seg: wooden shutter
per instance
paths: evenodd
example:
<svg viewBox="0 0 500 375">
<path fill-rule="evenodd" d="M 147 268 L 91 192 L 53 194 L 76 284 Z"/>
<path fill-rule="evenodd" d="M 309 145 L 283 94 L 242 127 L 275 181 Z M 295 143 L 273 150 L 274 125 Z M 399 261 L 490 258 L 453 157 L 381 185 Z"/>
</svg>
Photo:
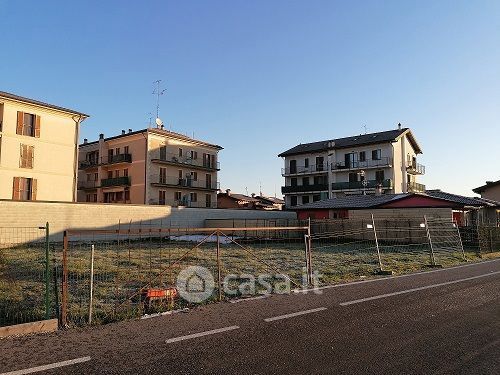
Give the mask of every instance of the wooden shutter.
<svg viewBox="0 0 500 375">
<path fill-rule="evenodd" d="M 37 196 L 37 179 L 31 179 L 31 200 L 35 201 Z"/>
<path fill-rule="evenodd" d="M 29 168 L 33 168 L 34 162 L 34 146 L 27 146 L 27 167 Z"/>
<path fill-rule="evenodd" d="M 26 146 L 22 144 L 20 146 L 20 166 L 21 168 L 25 168 L 26 166 Z"/>
<path fill-rule="evenodd" d="M 16 130 L 16 134 L 21 135 L 23 134 L 24 116 L 24 112 L 18 111 L 17 114 L 17 121 Z"/>
<path fill-rule="evenodd" d="M 35 124 L 34 135 L 36 138 L 40 138 L 40 116 L 36 115 L 35 118 Z"/>
<path fill-rule="evenodd" d="M 13 192 L 12 199 L 15 200 L 20 200 L 20 177 L 14 177 L 13 182 Z"/>
<path fill-rule="evenodd" d="M 211 155 L 211 166 L 212 168 L 216 168 L 215 161 L 215 155 Z"/>
</svg>

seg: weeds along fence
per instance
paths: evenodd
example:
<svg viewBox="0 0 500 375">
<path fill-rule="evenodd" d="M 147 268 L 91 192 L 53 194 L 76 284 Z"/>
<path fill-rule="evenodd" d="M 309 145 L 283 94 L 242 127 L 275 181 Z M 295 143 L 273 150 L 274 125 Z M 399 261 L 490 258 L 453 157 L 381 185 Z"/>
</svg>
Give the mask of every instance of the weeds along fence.
<svg viewBox="0 0 500 375">
<path fill-rule="evenodd" d="M 312 261 L 313 269 L 322 275 L 321 279 L 324 284 L 342 280 L 357 279 L 361 276 L 366 276 L 375 272 L 391 272 L 400 273 L 418 270 L 431 266 L 446 266 L 455 265 L 477 255 L 464 251 L 457 226 L 449 220 L 441 219 L 433 219 L 424 217 L 401 220 L 376 219 L 372 216 L 362 219 L 311 221 Z"/>
<path fill-rule="evenodd" d="M 54 292 L 50 289 L 54 286 L 53 277 L 53 265 L 54 261 L 49 246 L 49 223 L 39 227 L 0 227 L 0 326 L 5 326 L 36 321 L 54 317 L 55 313 Z"/>
<path fill-rule="evenodd" d="M 303 283 L 303 273 L 308 269 L 307 244 L 304 239 L 309 227 L 185 228 L 165 228 L 148 226 L 113 230 L 67 230 L 64 234 L 62 261 L 63 266 L 61 319 L 63 325 L 80 325 L 90 322 L 101 323 L 188 307 L 191 303 L 182 298 L 174 298 L 184 271 L 194 267 L 194 271 L 208 272 L 208 279 L 201 282 L 213 282 L 213 290 L 205 302 L 247 294 L 259 293 L 265 284 L 253 283 L 252 279 L 266 274 L 268 283 L 284 275 L 290 287 L 300 287 Z M 193 290 L 204 290 L 207 285 L 197 285 L 198 280 L 194 280 Z"/>
</svg>

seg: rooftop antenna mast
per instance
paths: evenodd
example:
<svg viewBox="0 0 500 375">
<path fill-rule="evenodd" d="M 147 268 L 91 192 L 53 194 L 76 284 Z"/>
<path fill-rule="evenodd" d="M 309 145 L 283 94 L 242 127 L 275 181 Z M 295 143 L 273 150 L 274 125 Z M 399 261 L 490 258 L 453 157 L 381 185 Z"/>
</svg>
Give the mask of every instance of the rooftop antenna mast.
<svg viewBox="0 0 500 375">
<path fill-rule="evenodd" d="M 363 125 L 364 130 L 364 134 L 367 134 L 367 126 L 365 125 Z"/>
<path fill-rule="evenodd" d="M 156 84 L 155 90 L 154 88 L 152 95 L 156 95 L 157 99 L 156 112 L 156 119 L 155 121 L 158 127 L 161 128 L 163 127 L 163 123 L 159 116 L 160 96 L 163 95 L 166 90 L 166 89 L 161 90 L 160 86 L 161 80 L 157 80 L 153 82 Z"/>
</svg>

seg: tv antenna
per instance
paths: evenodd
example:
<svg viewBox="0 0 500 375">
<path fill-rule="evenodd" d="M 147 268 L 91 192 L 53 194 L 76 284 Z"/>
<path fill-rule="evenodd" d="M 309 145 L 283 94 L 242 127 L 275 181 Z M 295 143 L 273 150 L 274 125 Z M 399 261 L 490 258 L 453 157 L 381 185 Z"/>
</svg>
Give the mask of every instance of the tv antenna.
<svg viewBox="0 0 500 375">
<path fill-rule="evenodd" d="M 163 91 L 160 87 L 161 80 L 157 80 L 153 82 L 157 85 L 156 86 L 155 89 L 154 89 L 152 94 L 157 96 L 156 114 L 156 118 L 158 121 L 159 117 L 159 106 L 160 96 L 163 95 L 166 90 L 167 89 L 163 89 Z"/>
<path fill-rule="evenodd" d="M 363 125 L 364 130 L 364 134 L 367 134 L 367 126 L 365 125 Z"/>
</svg>

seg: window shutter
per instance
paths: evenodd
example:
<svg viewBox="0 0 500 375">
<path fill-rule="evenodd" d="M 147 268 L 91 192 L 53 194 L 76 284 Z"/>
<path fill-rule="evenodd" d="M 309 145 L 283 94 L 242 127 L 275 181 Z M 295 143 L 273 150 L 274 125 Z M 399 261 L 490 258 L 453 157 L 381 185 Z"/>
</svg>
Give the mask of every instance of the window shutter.
<svg viewBox="0 0 500 375">
<path fill-rule="evenodd" d="M 31 200 L 35 201 L 37 196 L 37 179 L 32 179 L 31 182 Z"/>
<path fill-rule="evenodd" d="M 20 200 L 20 177 L 14 177 L 13 182 L 13 194 L 12 199 L 15 200 Z"/>
<path fill-rule="evenodd" d="M 35 122 L 35 136 L 36 138 L 40 138 L 40 116 L 36 115 Z"/>
<path fill-rule="evenodd" d="M 25 168 L 26 166 L 26 160 L 25 145 L 21 144 L 20 147 L 20 166 L 21 168 Z"/>
<path fill-rule="evenodd" d="M 34 164 L 34 146 L 27 146 L 28 151 L 27 160 L 27 165 L 29 168 L 33 168 Z"/>
<path fill-rule="evenodd" d="M 17 121 L 16 130 L 16 134 L 21 135 L 23 134 L 24 116 L 24 112 L 18 111 L 17 114 Z"/>
<path fill-rule="evenodd" d="M 211 166 L 212 168 L 216 168 L 215 163 L 215 155 L 211 155 Z"/>
</svg>

